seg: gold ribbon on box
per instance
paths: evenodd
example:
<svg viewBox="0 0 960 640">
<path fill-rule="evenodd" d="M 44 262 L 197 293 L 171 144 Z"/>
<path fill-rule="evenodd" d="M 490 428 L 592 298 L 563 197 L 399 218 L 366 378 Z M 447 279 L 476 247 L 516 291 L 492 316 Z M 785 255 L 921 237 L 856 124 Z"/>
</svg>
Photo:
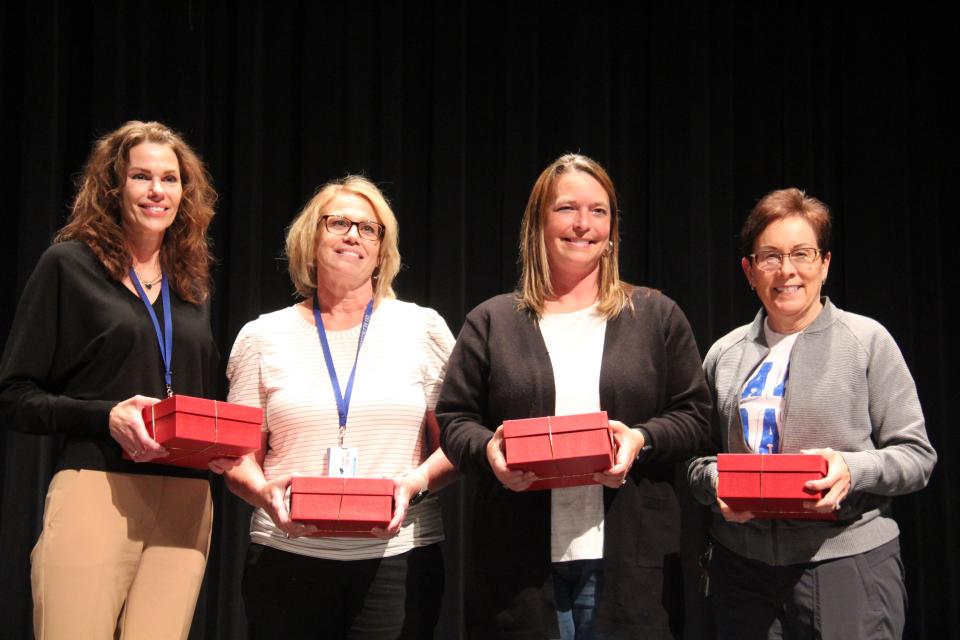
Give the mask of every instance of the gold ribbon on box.
<svg viewBox="0 0 960 640">
<path fill-rule="evenodd" d="M 329 528 L 318 530 L 318 533 L 327 534 L 343 533 L 339 526 L 338 526 L 341 520 L 341 516 L 346 487 L 346 478 L 343 478 L 340 485 L 339 494 L 339 500 L 337 510 L 336 519 L 332 521 L 332 523 Z"/>
<path fill-rule="evenodd" d="M 361 530 L 343 529 L 340 525 L 342 513 L 343 503 L 346 493 L 346 487 L 347 479 L 345 476 L 342 480 L 339 492 L 339 499 L 336 518 L 328 528 L 318 529 L 314 535 L 320 536 L 341 537 L 362 537 L 370 531 Z M 347 534 L 338 536 L 336 534 Z"/>
<path fill-rule="evenodd" d="M 538 477 L 536 481 L 569 480 L 580 478 L 592 477 L 594 473 L 570 475 L 564 476 L 560 471 L 559 464 L 556 463 L 556 455 L 553 442 L 551 416 L 546 416 L 548 429 L 548 439 L 550 447 L 551 460 L 554 461 L 555 467 L 560 475 L 544 477 Z"/>
<path fill-rule="evenodd" d="M 547 416 L 548 436 L 549 445 L 550 445 L 551 460 L 554 461 L 555 466 L 559 473 L 559 465 L 556 464 L 556 456 L 552 434 L 552 427 L 551 416 Z"/>
<path fill-rule="evenodd" d="M 170 463 L 184 459 L 192 456 L 204 454 L 218 444 L 219 436 L 218 401 L 213 400 L 214 414 L 214 430 L 213 441 L 203 448 L 198 450 L 194 449 L 167 447 L 168 451 L 175 452 L 183 452 L 183 455 L 176 456 L 172 453 L 166 457 L 154 461 L 157 462 Z M 151 438 L 156 441 L 155 420 L 155 405 L 151 405 L 151 419 L 150 432 Z"/>
</svg>

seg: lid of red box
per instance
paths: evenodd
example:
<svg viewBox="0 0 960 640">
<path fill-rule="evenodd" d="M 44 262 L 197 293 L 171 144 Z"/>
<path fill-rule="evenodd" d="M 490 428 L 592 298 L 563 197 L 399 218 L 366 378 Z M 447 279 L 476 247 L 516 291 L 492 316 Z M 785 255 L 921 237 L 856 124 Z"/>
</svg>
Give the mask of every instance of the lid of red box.
<svg viewBox="0 0 960 640">
<path fill-rule="evenodd" d="M 827 474 L 828 463 L 822 456 L 813 454 L 775 454 L 761 456 L 764 458 L 762 468 L 763 472 L 810 472 L 819 473 L 823 475 Z"/>
<path fill-rule="evenodd" d="M 812 454 L 717 454 L 717 469 L 721 472 L 754 472 L 758 471 L 771 472 L 809 472 L 827 474 L 828 462 L 821 456 Z"/>
<path fill-rule="evenodd" d="M 178 394 L 161 401 L 151 407 L 146 407 L 143 412 L 145 420 L 149 420 L 151 415 L 156 419 L 174 412 L 207 416 L 216 416 L 223 419 L 257 424 L 262 424 L 264 410 L 260 408 Z"/>
<path fill-rule="evenodd" d="M 545 434 L 549 432 L 558 433 L 572 432 L 602 428 L 609 428 L 609 420 L 605 411 L 595 413 L 533 418 L 503 421 L 503 434 L 505 438 L 532 436 Z"/>
<path fill-rule="evenodd" d="M 386 495 L 393 496 L 394 485 L 393 480 L 385 478 L 353 478 L 331 477 L 313 477 L 295 476 L 292 480 L 291 491 L 295 493 L 308 494 L 375 495 Z"/>
<path fill-rule="evenodd" d="M 761 469 L 761 458 L 770 457 L 770 454 L 721 454 L 717 455 L 717 468 L 719 472 L 759 472 Z"/>
</svg>

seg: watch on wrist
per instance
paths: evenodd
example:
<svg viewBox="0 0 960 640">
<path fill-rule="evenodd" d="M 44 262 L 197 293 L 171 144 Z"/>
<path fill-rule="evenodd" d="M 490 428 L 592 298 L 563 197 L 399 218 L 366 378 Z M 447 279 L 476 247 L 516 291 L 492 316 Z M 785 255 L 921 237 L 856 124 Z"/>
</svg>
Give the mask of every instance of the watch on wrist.
<svg viewBox="0 0 960 640">
<path fill-rule="evenodd" d="M 422 489 L 410 499 L 409 504 L 410 506 L 414 506 L 424 500 L 430 493 L 430 489 Z"/>
<path fill-rule="evenodd" d="M 643 436 L 644 444 L 638 452 L 635 461 L 639 460 L 653 449 L 652 441 L 648 430 L 642 427 L 636 427 L 635 429 Z"/>
</svg>

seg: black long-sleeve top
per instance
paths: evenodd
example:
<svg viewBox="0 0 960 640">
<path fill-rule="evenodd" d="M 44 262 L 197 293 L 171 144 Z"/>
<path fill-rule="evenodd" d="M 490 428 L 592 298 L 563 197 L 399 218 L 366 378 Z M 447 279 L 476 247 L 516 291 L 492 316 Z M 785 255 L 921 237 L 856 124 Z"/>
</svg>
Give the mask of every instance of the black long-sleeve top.
<svg viewBox="0 0 960 640">
<path fill-rule="evenodd" d="M 21 297 L 0 365 L 0 420 L 7 427 L 24 432 L 62 436 L 57 469 L 85 469 L 204 478 L 205 472 L 123 460 L 121 448 L 109 434 L 109 411 L 117 403 L 138 394 L 158 398 L 165 397 L 164 368 L 154 327 L 141 299 L 111 277 L 85 243 L 72 241 L 54 244 L 42 256 Z M 218 354 L 210 329 L 208 304 L 194 305 L 184 301 L 171 292 L 173 331 L 172 385 L 176 393 L 205 397 L 214 393 Z M 162 302 L 159 296 L 153 307 L 162 324 Z"/>
<path fill-rule="evenodd" d="M 680 508 L 673 490 L 674 464 L 706 449 L 709 441 L 710 400 L 693 334 L 681 310 L 666 296 L 644 287 L 633 291 L 634 312 L 626 310 L 607 322 L 599 383 L 600 407 L 614 420 L 645 429 L 653 448 L 634 463 L 623 487 L 604 490 L 605 518 L 602 589 L 598 611 L 598 629 L 623 637 L 662 638 L 676 633 L 682 617 L 682 594 L 679 559 Z M 476 479 L 471 565 L 468 575 L 468 625 L 477 637 L 544 638 L 558 636 L 550 569 L 550 491 L 515 492 L 505 489 L 494 476 L 486 457 L 486 445 L 503 420 L 551 415 L 555 407 L 555 388 L 550 358 L 538 326 L 528 313 L 517 310 L 514 294 L 493 297 L 472 311 L 467 317 L 450 358 L 437 409 L 443 451 L 460 470 Z"/>
</svg>

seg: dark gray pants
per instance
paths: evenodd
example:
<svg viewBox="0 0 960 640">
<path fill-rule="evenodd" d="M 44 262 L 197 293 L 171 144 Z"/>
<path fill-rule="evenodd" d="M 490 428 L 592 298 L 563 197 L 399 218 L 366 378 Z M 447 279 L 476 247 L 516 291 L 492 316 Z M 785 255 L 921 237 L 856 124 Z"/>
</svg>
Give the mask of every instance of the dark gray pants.
<svg viewBox="0 0 960 640">
<path fill-rule="evenodd" d="M 903 632 L 907 601 L 898 539 L 859 555 L 800 565 L 774 566 L 742 557 L 716 543 L 709 570 L 713 592 L 713 602 L 718 638 L 742 640 L 787 638 L 793 640 L 821 639 L 826 640 L 899 639 Z"/>
<path fill-rule="evenodd" d="M 242 585 L 243 595 L 248 622 L 248 637 L 253 640 L 282 638 L 286 640 L 381 640 L 398 638 L 408 640 L 432 638 L 439 615 L 444 585 L 444 571 L 442 554 L 439 542 L 395 556 L 376 559 L 344 561 L 321 559 L 278 550 L 257 544 L 250 544 Z"/>
</svg>

